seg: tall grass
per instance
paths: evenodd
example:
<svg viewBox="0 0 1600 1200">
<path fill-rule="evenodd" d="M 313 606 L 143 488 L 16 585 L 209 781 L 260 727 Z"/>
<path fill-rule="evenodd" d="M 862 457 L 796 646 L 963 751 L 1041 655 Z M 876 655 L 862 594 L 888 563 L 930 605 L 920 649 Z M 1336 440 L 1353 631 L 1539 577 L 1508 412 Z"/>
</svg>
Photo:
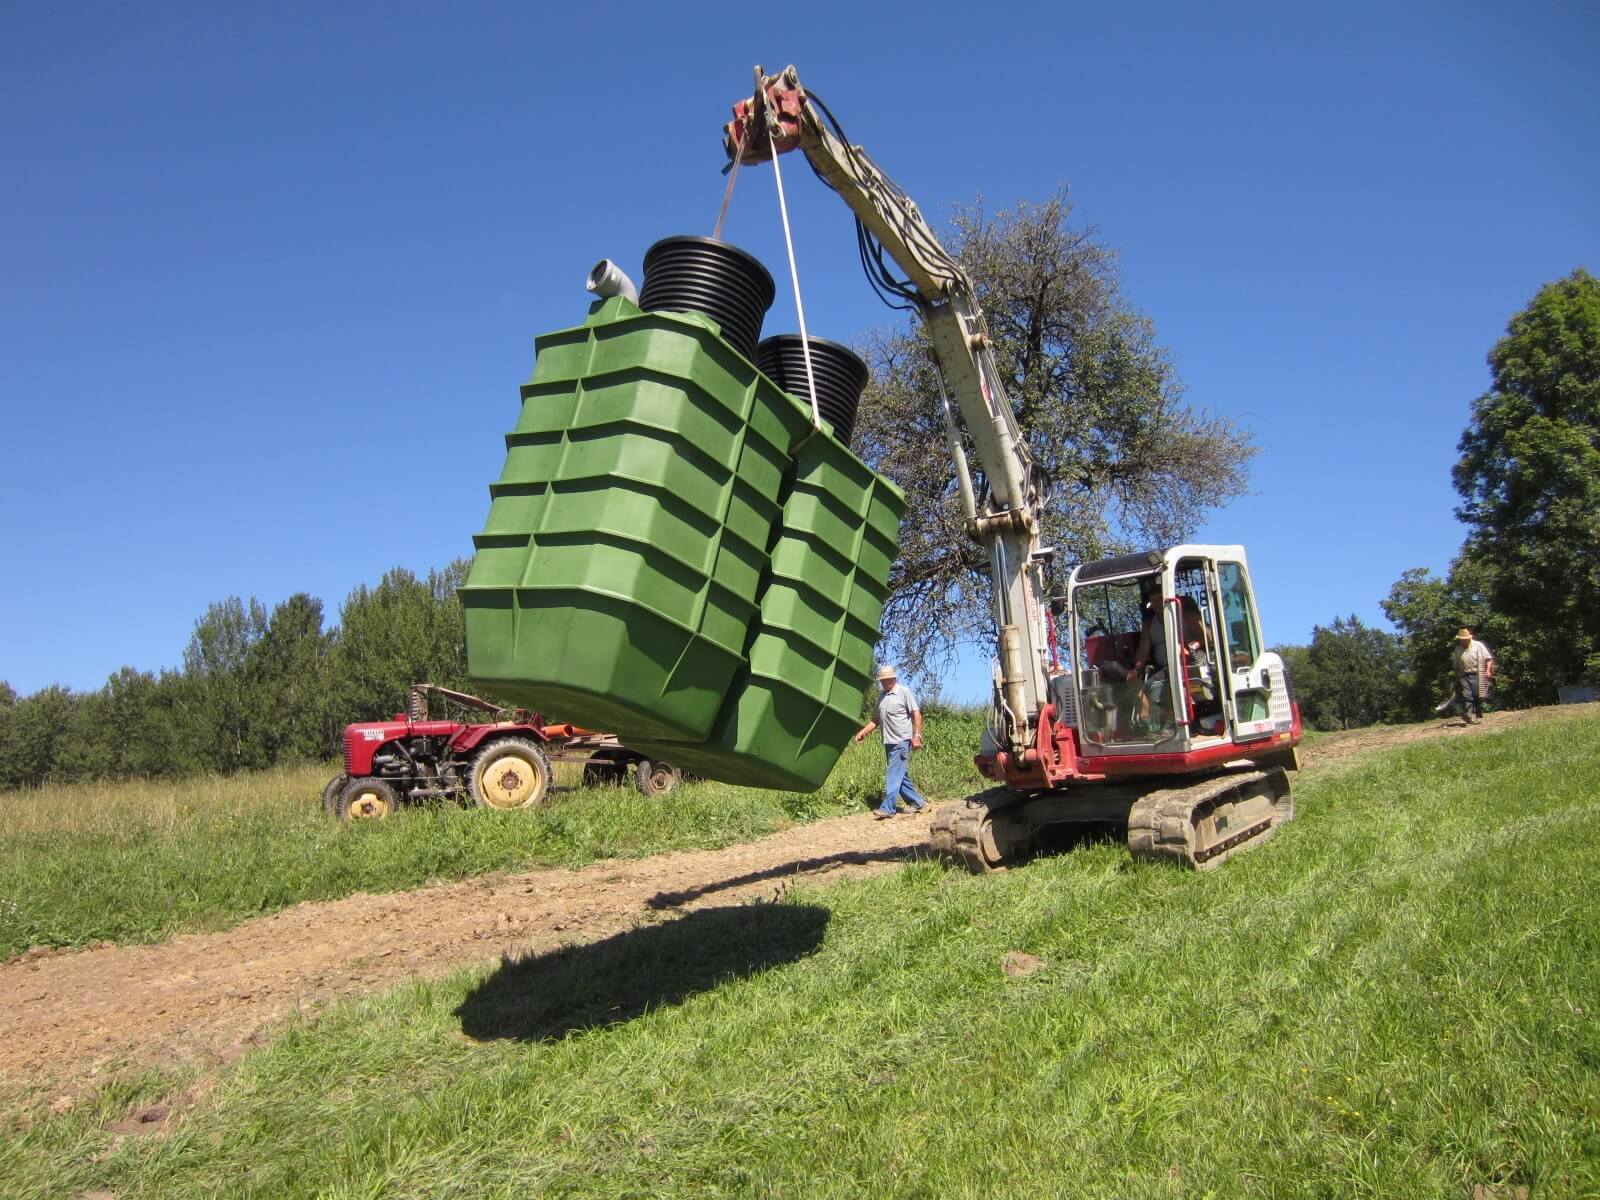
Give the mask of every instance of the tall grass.
<svg viewBox="0 0 1600 1200">
<path fill-rule="evenodd" d="M 823 787 L 810 794 L 763 791 L 710 783 L 689 784 L 669 797 L 645 798 L 630 787 L 563 788 L 539 811 L 505 813 L 443 806 L 408 808 L 386 822 L 341 826 L 320 812 L 320 788 L 336 770 L 334 764 L 164 783 L 82 784 L 0 794 L 0 960 L 35 944 L 63 945 L 152 940 L 180 931 L 215 928 L 305 900 L 407 888 L 430 881 L 545 864 L 576 866 L 607 857 L 630 857 L 689 847 L 709 848 L 758 837 L 794 823 L 860 810 L 882 793 L 883 753 L 875 742 L 849 747 Z M 966 794 L 981 783 L 971 762 L 982 718 L 973 713 L 928 712 L 926 723 L 928 749 L 913 760 L 914 778 L 935 798 Z M 577 774 L 564 767 L 561 778 L 571 785 Z"/>
<path fill-rule="evenodd" d="M 1565 716 L 1510 732 L 1417 745 L 1299 788 L 1299 816 L 1272 843 L 1207 875 L 1132 863 L 1123 847 L 1104 843 L 999 876 L 972 878 L 927 863 L 767 904 L 701 912 L 610 939 L 341 1005 L 243 1061 L 164 1138 L 118 1145 L 103 1123 L 161 1092 L 159 1079 L 13 1133 L 0 1150 L 0 1193 L 27 1198 L 104 1187 L 120 1197 L 781 1196 L 1384 1197 L 1589 1197 L 1600 1193 L 1600 889 L 1600 721 Z"/>
</svg>

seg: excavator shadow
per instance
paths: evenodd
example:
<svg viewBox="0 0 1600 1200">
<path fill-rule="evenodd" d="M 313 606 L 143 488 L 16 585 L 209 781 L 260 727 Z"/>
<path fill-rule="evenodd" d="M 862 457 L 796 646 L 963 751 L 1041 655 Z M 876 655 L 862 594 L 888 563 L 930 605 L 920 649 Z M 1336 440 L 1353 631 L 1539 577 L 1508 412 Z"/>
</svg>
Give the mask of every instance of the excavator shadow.
<svg viewBox="0 0 1600 1200">
<path fill-rule="evenodd" d="M 627 1022 L 655 1008 L 677 1004 L 721 984 L 805 958 L 819 949 L 831 913 L 825 908 L 800 904 L 761 903 L 699 910 L 663 924 L 639 928 L 596 942 L 505 961 L 466 997 L 455 1013 L 466 1036 L 482 1041 L 499 1039 L 538 1042 L 560 1039 L 567 1034 Z"/>
</svg>

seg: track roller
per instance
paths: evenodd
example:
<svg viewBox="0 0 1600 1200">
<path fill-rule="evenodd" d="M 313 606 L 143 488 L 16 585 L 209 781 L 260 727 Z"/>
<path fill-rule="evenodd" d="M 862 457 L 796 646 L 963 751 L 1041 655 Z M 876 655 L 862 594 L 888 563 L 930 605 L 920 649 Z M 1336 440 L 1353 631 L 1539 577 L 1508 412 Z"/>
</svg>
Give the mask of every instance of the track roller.
<svg viewBox="0 0 1600 1200">
<path fill-rule="evenodd" d="M 1213 868 L 1240 850 L 1248 849 L 1270 837 L 1277 827 L 1294 816 L 1287 774 L 1281 767 L 1228 772 L 1182 788 L 1163 789 L 1149 793 L 1132 806 L 1128 819 L 1128 842 L 1135 859 L 1172 861 L 1201 870 Z"/>
<path fill-rule="evenodd" d="M 993 788 L 953 804 L 944 805 L 935 813 L 930 830 L 930 846 L 934 855 L 979 874 L 1003 868 L 1011 862 L 1022 848 L 1015 844 L 1013 823 L 1006 818 L 1005 810 L 1022 802 L 1025 796 L 1008 788 Z"/>
</svg>

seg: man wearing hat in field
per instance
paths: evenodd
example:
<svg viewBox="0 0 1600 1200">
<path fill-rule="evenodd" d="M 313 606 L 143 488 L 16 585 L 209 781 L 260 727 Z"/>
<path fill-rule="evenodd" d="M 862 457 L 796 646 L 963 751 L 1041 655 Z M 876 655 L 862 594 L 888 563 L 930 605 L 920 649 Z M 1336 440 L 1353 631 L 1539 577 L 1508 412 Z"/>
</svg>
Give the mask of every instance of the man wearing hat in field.
<svg viewBox="0 0 1600 1200">
<path fill-rule="evenodd" d="M 881 725 L 887 760 L 887 775 L 884 799 L 873 815 L 877 820 L 896 816 L 898 799 L 904 798 L 914 812 L 921 812 L 928 803 L 908 777 L 910 750 L 922 748 L 922 716 L 917 699 L 909 687 L 898 683 L 895 666 L 883 665 L 876 675 L 882 689 L 876 708 L 876 718 L 868 721 L 853 738 L 858 743 Z"/>
<path fill-rule="evenodd" d="M 1452 656 L 1452 664 L 1456 679 L 1457 696 L 1462 706 L 1465 721 L 1469 724 L 1483 720 L 1482 703 L 1493 675 L 1493 657 L 1486 645 L 1475 639 L 1469 628 L 1463 627 L 1457 633 Z"/>
</svg>

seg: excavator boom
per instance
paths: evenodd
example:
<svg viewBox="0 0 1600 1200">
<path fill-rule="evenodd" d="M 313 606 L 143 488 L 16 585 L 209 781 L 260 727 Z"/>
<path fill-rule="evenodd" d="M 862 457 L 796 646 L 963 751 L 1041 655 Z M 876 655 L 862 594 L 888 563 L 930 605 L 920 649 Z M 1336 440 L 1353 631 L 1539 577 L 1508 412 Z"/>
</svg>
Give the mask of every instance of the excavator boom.
<svg viewBox="0 0 1600 1200">
<path fill-rule="evenodd" d="M 1047 648 L 1040 565 L 1050 556 L 1040 545 L 1034 468 L 993 355 L 975 288 L 959 262 L 943 248 L 913 200 L 859 147 L 849 143 L 790 66 L 774 77 L 757 70 L 755 94 L 734 106 L 734 119 L 724 127 L 724 146 L 734 163 L 763 161 L 799 148 L 819 176 L 846 202 L 858 220 L 864 250 L 873 243 L 907 275 L 902 282 L 883 272 L 880 279 L 917 310 L 929 333 L 944 387 L 947 436 L 970 535 L 987 549 L 996 600 L 997 660 L 1000 665 L 999 705 L 1007 742 L 1018 756 L 1032 743 L 1037 715 L 1046 695 Z M 989 486 L 981 512 L 972 486 L 964 439 L 948 404 L 951 395 Z"/>
</svg>

